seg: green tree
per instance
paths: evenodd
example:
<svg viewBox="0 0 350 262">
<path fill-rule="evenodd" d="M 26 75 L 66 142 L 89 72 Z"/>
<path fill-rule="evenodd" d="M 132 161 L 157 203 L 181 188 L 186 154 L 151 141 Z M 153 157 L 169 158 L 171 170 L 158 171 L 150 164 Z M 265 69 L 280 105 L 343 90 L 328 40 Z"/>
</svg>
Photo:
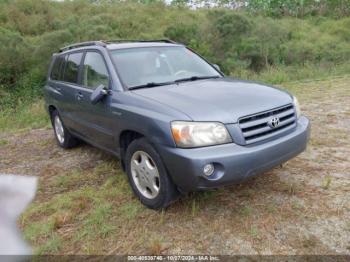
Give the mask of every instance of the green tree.
<svg viewBox="0 0 350 262">
<path fill-rule="evenodd" d="M 18 32 L 14 32 L 4 28 L 0 28 L 0 83 L 10 86 L 14 84 L 23 71 L 27 70 L 29 62 L 29 58 L 28 56 L 29 52 L 29 48 L 26 44 L 22 36 Z"/>
<path fill-rule="evenodd" d="M 164 32 L 164 36 L 168 38 L 188 45 L 189 44 L 194 41 L 198 39 L 199 35 L 199 29 L 197 25 L 196 24 L 192 24 L 188 25 L 179 23 L 179 24 L 169 26 Z"/>
</svg>

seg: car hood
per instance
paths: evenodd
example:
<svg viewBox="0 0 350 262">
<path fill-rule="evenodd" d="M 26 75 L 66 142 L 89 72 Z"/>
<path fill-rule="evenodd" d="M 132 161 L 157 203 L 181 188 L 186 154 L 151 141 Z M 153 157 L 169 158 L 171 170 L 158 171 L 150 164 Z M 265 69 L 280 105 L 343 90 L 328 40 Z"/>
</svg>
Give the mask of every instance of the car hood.
<svg viewBox="0 0 350 262">
<path fill-rule="evenodd" d="M 292 98 L 288 93 L 272 87 L 263 85 L 256 83 L 226 78 L 220 78 L 216 79 L 212 79 L 189 82 L 184 82 L 176 84 L 151 88 L 135 90 L 134 92 L 139 95 L 166 105 L 184 113 L 194 121 L 218 121 L 224 123 L 235 123 L 241 117 L 268 110 L 292 103 Z"/>
</svg>

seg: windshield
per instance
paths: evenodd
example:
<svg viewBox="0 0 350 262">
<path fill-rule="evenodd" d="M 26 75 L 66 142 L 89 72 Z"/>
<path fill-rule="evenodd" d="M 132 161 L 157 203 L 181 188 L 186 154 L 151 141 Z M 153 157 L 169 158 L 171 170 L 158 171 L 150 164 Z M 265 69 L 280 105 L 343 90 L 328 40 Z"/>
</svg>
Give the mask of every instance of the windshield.
<svg viewBox="0 0 350 262">
<path fill-rule="evenodd" d="M 184 47 L 180 46 L 181 47 L 151 47 L 135 48 L 115 50 L 111 52 L 115 64 L 120 77 L 124 84 L 129 88 L 140 86 L 147 86 L 172 83 L 183 80 L 193 81 L 204 78 L 220 77 L 220 74 L 210 65 L 193 52 Z"/>
</svg>

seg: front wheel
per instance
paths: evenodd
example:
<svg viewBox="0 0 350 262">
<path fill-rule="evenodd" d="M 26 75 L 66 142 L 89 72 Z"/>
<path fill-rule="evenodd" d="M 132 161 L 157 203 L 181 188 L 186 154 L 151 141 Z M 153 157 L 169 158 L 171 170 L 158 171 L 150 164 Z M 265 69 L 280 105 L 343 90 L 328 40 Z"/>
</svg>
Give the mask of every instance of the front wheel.
<svg viewBox="0 0 350 262">
<path fill-rule="evenodd" d="M 127 149 L 125 162 L 126 164 L 126 170 L 130 184 L 135 194 L 143 204 L 152 209 L 160 209 L 166 207 L 178 198 L 179 193 L 169 176 L 163 163 L 159 155 L 150 143 L 145 138 L 141 138 L 133 141 Z"/>
</svg>

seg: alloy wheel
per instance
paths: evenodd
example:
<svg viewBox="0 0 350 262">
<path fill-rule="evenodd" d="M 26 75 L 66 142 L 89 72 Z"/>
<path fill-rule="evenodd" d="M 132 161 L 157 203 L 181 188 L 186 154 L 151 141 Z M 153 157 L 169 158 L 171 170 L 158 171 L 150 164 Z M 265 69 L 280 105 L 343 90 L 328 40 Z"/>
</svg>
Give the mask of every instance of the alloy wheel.
<svg viewBox="0 0 350 262">
<path fill-rule="evenodd" d="M 60 144 L 63 144 L 64 142 L 64 130 L 63 125 L 58 115 L 56 115 L 54 121 L 54 125 L 56 136 Z"/>
<path fill-rule="evenodd" d="M 131 170 L 132 178 L 139 192 L 145 197 L 149 199 L 153 199 L 158 196 L 160 188 L 160 181 L 158 169 L 150 155 L 143 151 L 136 151 L 133 155 L 131 159 Z"/>
</svg>

